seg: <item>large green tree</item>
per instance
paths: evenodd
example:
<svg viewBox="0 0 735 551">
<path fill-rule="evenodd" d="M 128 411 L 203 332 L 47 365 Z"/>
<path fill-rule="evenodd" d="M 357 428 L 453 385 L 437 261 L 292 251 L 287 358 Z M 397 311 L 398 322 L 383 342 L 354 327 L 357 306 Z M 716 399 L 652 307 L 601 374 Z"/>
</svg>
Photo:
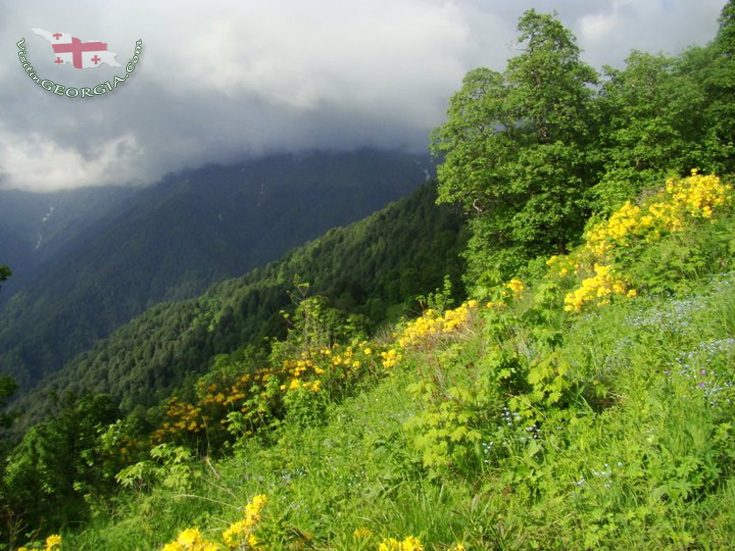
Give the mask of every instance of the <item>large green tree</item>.
<svg viewBox="0 0 735 551">
<path fill-rule="evenodd" d="M 715 45 L 718 51 L 727 57 L 731 58 L 735 57 L 735 0 L 728 0 L 727 4 L 724 6 L 718 19 L 719 27 L 717 35 L 715 39 Z"/>
<path fill-rule="evenodd" d="M 438 170 L 440 202 L 459 203 L 472 217 L 473 235 L 467 256 L 469 261 L 468 279 L 474 281 L 504 277 L 529 258 L 552 251 L 561 251 L 581 231 L 587 211 L 586 193 L 593 179 L 594 170 L 587 156 L 587 147 L 596 131 L 592 106 L 597 73 L 580 59 L 580 50 L 573 35 L 553 16 L 529 10 L 520 18 L 518 43 L 521 53 L 509 61 L 503 74 L 483 67 L 467 73 L 461 89 L 451 98 L 446 122 L 432 132 L 432 150 L 444 159 Z"/>
<path fill-rule="evenodd" d="M 108 493 L 115 485 L 113 477 L 104 464 L 109 459 L 101 449 L 99 436 L 102 429 L 115 422 L 120 417 L 119 412 L 107 395 L 89 395 L 81 398 L 70 396 L 61 401 L 62 409 L 58 415 L 31 428 L 6 459 L 0 487 L 0 518 L 4 517 L 5 525 L 27 525 L 34 528 L 51 529 L 65 522 L 78 521 L 86 516 L 89 508 L 84 495 L 91 496 L 97 492 Z M 0 530 L 0 540 L 7 536 Z"/>
<path fill-rule="evenodd" d="M 600 142 L 597 148 L 603 168 L 601 180 L 595 189 L 596 210 L 609 211 L 653 185 L 658 185 L 667 174 L 685 175 L 693 168 L 721 174 L 735 171 L 735 43 L 735 1 L 730 0 L 722 10 L 718 34 L 710 45 L 703 47 L 692 47 L 675 57 L 655 55 L 637 51 L 632 52 L 622 69 L 606 68 L 606 81 L 602 88 L 597 105 L 601 123 Z"/>
<path fill-rule="evenodd" d="M 714 152 L 715 168 L 720 172 L 735 172 L 735 0 L 729 0 L 722 10 L 719 20 L 719 29 L 711 48 L 713 56 L 709 63 L 709 69 L 704 77 L 705 88 L 708 102 L 707 114 L 709 130 L 709 148 Z"/>
<path fill-rule="evenodd" d="M 678 58 L 632 51 L 623 69 L 606 68 L 606 79 L 597 102 L 601 123 L 600 141 L 597 150 L 603 165 L 603 172 L 600 183 L 595 187 L 596 211 L 610 211 L 652 185 L 659 185 L 666 172 L 684 174 L 696 166 L 704 168 L 701 164 L 705 123 L 703 118 L 705 99 L 697 69 L 707 65 L 708 52 L 702 48 Z"/>
</svg>

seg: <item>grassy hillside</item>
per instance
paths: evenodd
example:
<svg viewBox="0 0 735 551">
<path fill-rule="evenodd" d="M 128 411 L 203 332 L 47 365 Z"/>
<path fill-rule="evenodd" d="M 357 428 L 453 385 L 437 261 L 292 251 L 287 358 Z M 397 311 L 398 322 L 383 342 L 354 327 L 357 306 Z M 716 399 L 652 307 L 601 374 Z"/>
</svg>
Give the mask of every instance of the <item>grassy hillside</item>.
<svg viewBox="0 0 735 551">
<path fill-rule="evenodd" d="M 71 365 L 58 388 L 112 392 L 114 396 L 51 394 L 57 413 L 29 430 L 8 457 L 0 488 L 0 513 L 9 543 L 38 540 L 34 547 L 168 551 L 281 550 L 465 551 L 470 549 L 586 551 L 592 549 L 690 550 L 735 549 L 735 455 L 732 444 L 735 410 L 735 222 L 733 173 L 735 0 L 725 5 L 715 41 L 672 58 L 634 52 L 625 68 L 600 75 L 582 61 L 574 36 L 553 16 L 529 10 L 519 20 L 518 52 L 502 73 L 482 68 L 471 71 L 450 101 L 447 121 L 432 133 L 433 149 L 446 155 L 438 173 L 437 200 L 465 210 L 469 235 L 462 268 L 452 260 L 463 235 L 452 212 L 430 207 L 435 191 L 426 190 L 346 230 L 339 230 L 246 277 L 216 286 L 200 299 L 153 310 Z M 416 309 L 397 322 L 395 303 L 417 292 Z M 460 275 L 470 298 L 463 302 L 456 282 Z M 265 349 L 252 345 L 269 336 Z"/>
<path fill-rule="evenodd" d="M 343 400 L 309 386 L 318 378 L 325 386 L 339 362 L 330 361 L 326 374 L 311 369 L 296 375 L 271 369 L 283 386 L 284 422 L 237 442 L 232 456 L 214 462 L 169 442 L 152 449 L 149 457 L 117 476 L 127 491 L 96 506 L 97 515 L 84 531 L 65 530 L 64 545 L 74 549 L 253 549 L 394 549 L 733 549 L 735 458 L 731 444 L 735 409 L 735 291 L 732 189 L 711 178 L 695 176 L 670 185 L 670 190 L 625 207 L 587 230 L 584 243 L 568 255 L 537 265 L 526 281 L 514 279 L 482 298 L 442 310 L 440 294 L 419 318 L 400 325 L 381 341 L 359 343 L 363 372 L 349 380 L 363 391 Z M 342 343 L 333 347 L 332 355 L 345 353 Z M 314 349 L 301 359 L 319 357 Z"/>
</svg>

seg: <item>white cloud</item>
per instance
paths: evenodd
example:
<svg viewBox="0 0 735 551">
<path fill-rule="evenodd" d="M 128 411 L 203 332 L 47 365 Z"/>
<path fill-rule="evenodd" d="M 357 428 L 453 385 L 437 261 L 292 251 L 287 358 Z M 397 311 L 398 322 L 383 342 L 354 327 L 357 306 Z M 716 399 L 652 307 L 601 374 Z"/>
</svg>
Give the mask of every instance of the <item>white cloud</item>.
<svg viewBox="0 0 735 551">
<path fill-rule="evenodd" d="M 144 151 L 132 136 L 122 136 L 105 142 L 95 147 L 85 157 L 76 148 L 63 146 L 36 133 L 32 133 L 19 139 L 10 136 L 4 132 L 0 132 L 0 172 L 3 187 L 18 188 L 39 192 L 78 187 L 124 183 L 136 179 L 135 163 Z"/>
<path fill-rule="evenodd" d="M 270 104 L 309 110 L 326 103 L 348 104 L 369 109 L 396 104 L 401 97 L 415 97 L 422 89 L 449 88 L 448 83 L 460 78 L 466 69 L 458 57 L 466 46 L 469 30 L 458 7 L 450 4 L 429 5 L 419 0 L 360 2 L 360 9 L 354 9 L 354 2 L 324 1 L 316 2 L 248 2 L 236 13 L 177 21 L 175 25 L 186 38 L 171 46 L 164 43 L 164 37 L 153 34 L 147 49 L 151 70 L 159 73 L 181 93 L 212 94 L 232 98 L 244 93 Z M 414 107 L 410 103 L 402 102 L 402 109 Z"/>
<path fill-rule="evenodd" d="M 68 32 L 85 40 L 104 40 L 124 67 L 138 38 L 143 40 L 142 60 L 129 80 L 113 93 L 84 101 L 58 97 L 42 90 L 25 75 L 12 45 L 0 47 L 0 102 L 4 107 L 0 151 L 4 184 L 40 189 L 156 179 L 167 171 L 282 149 L 343 148 L 370 146 L 425 148 L 429 131 L 444 119 L 448 97 L 459 87 L 464 73 L 480 64 L 501 70 L 512 54 L 517 18 L 531 6 L 542 12 L 556 10 L 562 21 L 577 35 L 587 61 L 598 67 L 604 64 L 620 65 L 632 48 L 676 53 L 691 43 L 707 43 L 715 34 L 717 16 L 725 0 L 672 1 L 668 0 L 398 0 L 210 0 L 206 2 L 129 0 L 114 7 L 90 0 L 67 1 L 61 11 L 51 0 L 29 0 L 4 6 L 0 32 L 13 42 L 24 36 L 35 69 L 45 77 L 75 87 L 106 81 L 123 70 L 104 67 L 86 72 L 52 65 L 48 43 L 30 31 L 32 27 Z"/>
<path fill-rule="evenodd" d="M 591 43 L 602 42 L 608 39 L 610 34 L 620 25 L 620 18 L 615 10 L 612 12 L 586 15 L 580 19 L 581 30 L 581 40 L 587 43 Z"/>
<path fill-rule="evenodd" d="M 577 34 L 587 61 L 597 66 L 605 64 L 620 66 L 632 49 L 673 55 L 694 44 L 704 45 L 713 38 L 717 28 L 717 18 L 725 0 L 700 0 L 696 2 L 679 2 L 668 0 L 610 0 L 578 18 L 570 25 Z"/>
</svg>

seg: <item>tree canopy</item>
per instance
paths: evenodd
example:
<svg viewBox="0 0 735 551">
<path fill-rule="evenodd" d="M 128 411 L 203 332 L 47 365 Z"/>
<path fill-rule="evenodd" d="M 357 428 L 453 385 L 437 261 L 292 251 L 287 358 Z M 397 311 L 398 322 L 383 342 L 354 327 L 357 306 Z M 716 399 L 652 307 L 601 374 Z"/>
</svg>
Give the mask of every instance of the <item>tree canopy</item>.
<svg viewBox="0 0 735 551">
<path fill-rule="evenodd" d="M 451 98 L 447 121 L 432 133 L 432 150 L 445 158 L 439 169 L 439 202 L 459 202 L 468 213 L 474 213 L 475 239 L 471 247 L 484 265 L 502 273 L 518 267 L 518 261 L 551 249 L 562 250 L 580 228 L 588 209 L 584 192 L 591 186 L 586 147 L 595 125 L 592 109 L 593 87 L 598 78 L 596 72 L 582 61 L 575 38 L 555 17 L 528 10 L 519 21 L 517 42 L 521 53 L 509 61 L 503 73 L 484 68 L 475 69 L 466 75 L 461 89 Z M 483 269 L 471 264 L 470 273 L 480 277 Z M 493 242 L 493 252 L 485 255 L 488 241 Z"/>
<path fill-rule="evenodd" d="M 669 175 L 686 175 L 693 169 L 724 174 L 735 170 L 735 1 L 723 7 L 717 38 L 707 47 L 692 47 L 676 57 L 633 51 L 622 69 L 606 67 L 601 75 L 583 61 L 575 37 L 555 16 L 528 10 L 518 22 L 517 55 L 508 61 L 503 72 L 481 67 L 470 71 L 450 101 L 446 121 L 432 132 L 432 151 L 443 159 L 438 169 L 440 202 L 460 204 L 469 218 L 472 232 L 467 251 L 468 268 L 465 278 L 471 288 L 504 280 L 534 257 L 564 252 L 579 239 L 587 219 L 594 213 L 608 213 Z"/>
</svg>

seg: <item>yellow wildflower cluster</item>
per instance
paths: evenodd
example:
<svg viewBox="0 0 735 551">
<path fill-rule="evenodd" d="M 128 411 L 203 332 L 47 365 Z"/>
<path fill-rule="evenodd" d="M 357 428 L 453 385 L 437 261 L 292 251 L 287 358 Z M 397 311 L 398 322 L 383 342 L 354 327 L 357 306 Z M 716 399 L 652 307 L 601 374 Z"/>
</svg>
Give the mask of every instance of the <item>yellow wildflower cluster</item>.
<svg viewBox="0 0 735 551">
<path fill-rule="evenodd" d="M 61 535 L 55 534 L 47 537 L 45 541 L 45 547 L 41 549 L 44 551 L 59 551 L 61 544 Z M 20 546 L 17 551 L 32 551 L 32 549 L 24 546 Z"/>
<path fill-rule="evenodd" d="M 616 246 L 626 246 L 630 238 L 639 233 L 643 226 L 641 222 L 642 208 L 627 201 L 624 205 L 611 215 L 607 221 L 596 225 L 585 234 L 586 243 L 585 248 L 600 257 Z M 660 209 L 653 209 L 660 220 L 662 212 Z M 650 224 L 653 218 L 647 219 L 646 225 Z"/>
<path fill-rule="evenodd" d="M 152 441 L 158 443 L 172 439 L 194 437 L 206 433 L 208 440 L 219 437 L 226 439 L 230 413 L 239 412 L 249 421 L 247 436 L 261 426 L 268 411 L 278 410 L 278 402 L 286 393 L 305 390 L 311 393 L 340 391 L 381 363 L 385 368 L 392 367 L 399 359 L 396 352 L 370 341 L 360 341 L 348 345 L 336 344 L 330 347 L 304 350 L 297 358 L 283 360 L 281 364 L 273 367 L 267 366 L 239 376 L 223 376 L 218 380 L 200 381 L 197 386 L 196 398 L 190 402 L 173 397 L 167 404 L 164 422 L 152 435 Z"/>
<path fill-rule="evenodd" d="M 321 389 L 321 382 L 318 378 L 310 381 L 305 381 L 303 376 L 312 374 L 318 376 L 326 371 L 322 368 L 317 366 L 309 357 L 307 353 L 302 353 L 302 359 L 298 360 L 287 360 L 283 362 L 283 371 L 291 378 L 289 382 L 280 385 L 280 391 L 291 391 L 301 389 L 317 392 Z"/>
<path fill-rule="evenodd" d="M 460 307 L 451 310 L 447 310 L 442 314 L 433 309 L 428 309 L 419 317 L 407 324 L 398 340 L 399 346 L 404 349 L 414 347 L 421 344 L 431 347 L 432 341 L 444 335 L 450 334 L 465 326 L 478 305 L 477 300 L 471 300 L 463 303 Z"/>
<path fill-rule="evenodd" d="M 375 343 L 367 341 L 362 341 L 348 345 L 336 344 L 330 347 L 304 351 L 298 360 L 288 360 L 284 361 L 281 369 L 283 382 L 280 386 L 280 390 L 286 392 L 302 389 L 309 391 L 316 392 L 323 390 L 330 392 L 345 386 L 356 380 L 380 361 L 385 365 L 385 358 L 390 356 L 390 351 Z"/>
<path fill-rule="evenodd" d="M 285 375 L 285 383 L 280 385 L 280 390 L 287 391 L 302 389 L 318 392 L 322 387 L 322 382 L 331 383 L 340 380 L 346 380 L 354 377 L 370 358 L 372 351 L 366 340 L 355 345 L 345 345 L 336 344 L 331 347 L 303 351 L 299 360 L 287 360 L 283 362 L 282 370 Z"/>
<path fill-rule="evenodd" d="M 699 174 L 694 169 L 690 177 L 680 180 L 669 179 L 666 184 L 666 191 L 672 199 L 672 203 L 692 217 L 711 218 L 715 209 L 720 207 L 731 206 L 733 199 L 733 192 L 731 184 L 723 184 L 717 176 L 713 175 L 704 176 Z"/>
<path fill-rule="evenodd" d="M 400 542 L 393 538 L 384 539 L 378 546 L 378 551 L 423 551 L 423 547 L 419 539 L 413 536 L 409 536 Z"/>
<path fill-rule="evenodd" d="M 203 537 L 199 530 L 190 528 L 181 531 L 175 541 L 165 544 L 161 551 L 219 551 L 219 546 Z"/>
<path fill-rule="evenodd" d="M 200 381 L 197 385 L 197 398 L 195 403 L 184 402 L 175 397 L 171 398 L 168 403 L 165 415 L 165 420 L 160 428 L 153 433 L 152 438 L 154 442 L 161 442 L 171 437 L 181 436 L 185 434 L 196 435 L 206 431 L 211 434 L 211 430 L 222 430 L 227 414 L 233 411 L 240 411 L 245 414 L 249 409 L 245 402 L 251 397 L 253 388 L 258 388 L 269 379 L 270 375 L 266 370 L 261 370 L 251 374 L 245 374 L 233 379 L 210 382 Z"/>
<path fill-rule="evenodd" d="M 511 290 L 516 295 L 521 293 L 524 289 L 524 285 L 522 281 L 513 277 L 505 286 L 505 287 Z"/>
<path fill-rule="evenodd" d="M 581 311 L 585 304 L 594 302 L 599 306 L 603 306 L 610 303 L 610 297 L 614 295 L 624 295 L 630 298 L 636 295 L 635 289 L 628 289 L 625 281 L 621 278 L 616 276 L 613 267 L 596 264 L 594 266 L 595 275 L 583 280 L 580 288 L 571 293 L 567 294 L 565 298 L 565 310 L 571 312 L 577 313 Z"/>
<path fill-rule="evenodd" d="M 507 303 L 506 299 L 513 299 L 518 298 L 525 288 L 525 285 L 520 279 L 514 278 L 502 285 L 494 287 L 492 291 L 493 300 L 488 301 L 485 305 L 486 308 L 502 309 L 506 307 Z"/>
<path fill-rule="evenodd" d="M 580 267 L 580 263 L 575 259 L 570 256 L 562 256 L 552 255 L 546 262 L 549 269 L 549 276 L 560 279 L 572 275 L 576 275 Z"/>
<path fill-rule="evenodd" d="M 643 238 L 650 241 L 658 239 L 666 232 L 674 232 L 683 230 L 689 219 L 711 218 L 716 209 L 732 205 L 732 186 L 721 182 L 719 177 L 712 175 L 699 175 L 695 169 L 690 177 L 679 179 L 668 179 L 665 188 L 641 206 L 633 205 L 629 200 L 606 221 L 596 225 L 585 234 L 586 244 L 584 248 L 600 257 L 614 248 L 629 245 L 634 239 Z"/>
<path fill-rule="evenodd" d="M 393 348 L 380 352 L 381 362 L 383 366 L 386 370 L 390 369 L 396 366 L 401 359 L 400 353 L 396 349 Z"/>
<path fill-rule="evenodd" d="M 733 206 L 733 192 L 731 184 L 723 184 L 719 178 L 713 175 L 705 176 L 694 170 L 689 177 L 668 180 L 664 189 L 639 205 L 635 205 L 628 201 L 605 221 L 595 225 L 585 233 L 585 244 L 578 252 L 566 257 L 551 257 L 547 263 L 550 277 L 562 278 L 569 275 L 586 276 L 580 287 L 565 297 L 565 311 L 579 313 L 587 304 L 608 305 L 612 296 L 634 297 L 636 293 L 622 275 L 616 272 L 613 266 L 613 253 L 637 242 L 655 242 L 665 234 L 681 231 L 694 219 L 710 219 L 718 209 Z"/>
<path fill-rule="evenodd" d="M 254 549 L 258 549 L 258 541 L 254 534 L 255 529 L 262 518 L 261 512 L 267 501 L 267 497 L 263 495 L 257 495 L 245 506 L 243 519 L 232 524 L 222 532 L 222 537 L 225 547 L 217 543 L 207 540 L 197 528 L 188 528 L 180 532 L 175 540 L 164 545 L 161 551 L 212 551 L 237 550 L 242 551 Z"/>
<path fill-rule="evenodd" d="M 260 494 L 254 497 L 251 502 L 246 505 L 243 519 L 234 523 L 223 532 L 222 536 L 225 543 L 229 549 L 243 549 L 256 548 L 258 541 L 254 534 L 254 529 L 261 520 L 261 512 L 267 501 L 267 496 Z"/>
</svg>

